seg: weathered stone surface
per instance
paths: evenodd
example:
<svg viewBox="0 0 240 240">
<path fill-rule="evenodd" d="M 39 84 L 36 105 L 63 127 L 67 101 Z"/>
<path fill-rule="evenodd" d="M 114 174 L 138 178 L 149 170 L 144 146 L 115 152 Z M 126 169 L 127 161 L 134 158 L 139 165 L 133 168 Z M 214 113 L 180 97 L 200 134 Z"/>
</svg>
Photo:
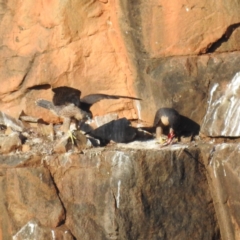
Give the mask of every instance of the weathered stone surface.
<svg viewBox="0 0 240 240">
<path fill-rule="evenodd" d="M 239 210 L 240 198 L 240 177 L 240 165 L 239 161 L 240 155 L 240 143 L 236 144 L 225 144 L 211 145 L 207 147 L 209 148 L 204 147 L 202 152 L 205 160 L 205 165 L 208 172 L 208 177 L 210 188 L 213 198 L 221 233 L 222 239 L 240 239 L 240 214 Z"/>
<path fill-rule="evenodd" d="M 36 221 L 32 221 L 34 220 L 30 221 L 25 225 L 14 235 L 12 239 L 15 240 L 22 240 L 31 239 L 38 240 L 49 239 L 68 240 L 72 240 L 74 239 L 72 235 L 69 230 L 65 227 L 53 228 L 54 229 L 43 227 Z"/>
<path fill-rule="evenodd" d="M 24 126 L 22 122 L 22 121 L 19 120 L 14 118 L 9 115 L 4 113 L 5 112 L 0 111 L 0 124 L 10 128 L 13 130 L 21 132 L 24 130 Z"/>
<path fill-rule="evenodd" d="M 60 119 L 53 115 L 49 111 L 36 107 L 35 100 L 39 98 L 52 99 L 51 87 L 66 85 L 80 89 L 83 96 L 95 92 L 141 97 L 143 101 L 120 100 L 102 101 L 92 107 L 93 116 L 99 116 L 108 113 L 115 113 L 121 118 L 133 119 L 138 126 L 151 126 L 156 110 L 162 107 L 173 107 L 181 114 L 200 124 L 203 120 L 202 133 L 209 136 L 238 136 L 238 107 L 239 89 L 228 93 L 228 87 L 240 68 L 240 28 L 239 2 L 234 0 L 213 2 L 152 0 L 148 1 L 110 1 L 106 0 L 78 1 L 39 0 L 33 1 L 23 1 L 7 0 L 0 3 L 0 75 L 1 79 L 0 98 L 0 110 L 17 119 L 23 110 L 28 115 L 53 123 L 59 123 Z M 140 147 L 125 149 L 118 148 L 90 150 L 80 155 L 73 155 L 66 153 L 57 157 L 53 155 L 54 143 L 50 141 L 40 142 L 36 141 L 31 144 L 27 141 L 32 153 L 42 153 L 44 157 L 30 154 L 18 154 L 0 157 L 0 239 L 25 238 L 34 236 L 38 233 L 43 239 L 54 238 L 50 229 L 54 229 L 57 240 L 65 237 L 62 230 L 57 236 L 56 226 L 68 226 L 77 239 L 133 239 L 190 239 L 239 239 L 238 180 L 238 145 L 216 145 L 214 154 L 210 155 L 213 145 L 201 146 L 201 150 L 183 145 L 171 146 L 160 150 L 155 144 L 150 150 L 143 150 L 146 143 L 142 142 Z M 41 163 L 48 158 L 52 176 L 49 172 Z M 211 91 L 217 83 L 216 95 L 210 100 Z M 67 215 L 66 219 L 57 193 L 62 199 Z M 37 232 L 31 233 L 31 222 Z M 208 173 L 208 185 L 205 176 L 205 167 Z M 224 122 L 219 118 L 227 113 Z M 205 165 L 201 164 L 201 158 L 205 159 Z M 56 186 L 52 181 L 52 177 L 56 180 Z M 218 223 L 221 229 L 220 237 Z"/>
<path fill-rule="evenodd" d="M 22 167 L 30 166 L 32 167 L 36 166 L 40 166 L 41 162 L 41 157 L 42 156 L 29 153 L 24 154 L 18 153 L 19 154 L 15 153 L 14 154 L 2 155 L 0 157 L 0 168 L 4 168 L 17 167 L 15 168 Z"/>
<path fill-rule="evenodd" d="M 4 154 L 7 154 L 11 152 L 15 152 L 16 150 L 21 149 L 22 143 L 18 133 L 11 133 L 11 134 L 7 136 L 5 135 L 0 136 L 0 152 Z"/>
<path fill-rule="evenodd" d="M 126 68 L 128 64 L 125 54 L 121 51 L 123 44 L 119 38 L 120 32 L 116 31 L 111 19 L 115 13 L 112 4 L 107 4 L 103 1 L 99 1 L 95 0 L 90 3 L 83 1 L 77 1 L 63 2 L 55 0 L 50 2 L 37 0 L 35 3 L 25 2 L 16 2 L 12 0 L 1 5 L 0 42 L 1 70 L 1 103 L 0 108 L 16 117 L 23 109 L 26 114 L 39 117 L 40 111 L 35 107 L 34 100 L 38 97 L 44 97 L 51 98 L 51 91 L 31 89 L 40 86 L 48 84 L 54 86 L 69 85 L 81 89 L 83 96 L 92 93 L 101 92 L 99 93 L 126 95 L 135 95 L 133 87 L 131 87 L 132 78 L 126 78 L 130 71 Z M 104 101 L 98 104 L 94 108 L 95 115 L 124 110 L 124 114 L 130 118 L 137 118 L 132 100 L 114 100 L 112 101 Z M 46 112 L 42 117 L 46 119 L 50 120 Z"/>
<path fill-rule="evenodd" d="M 240 71 L 232 78 L 231 82 L 224 86 L 220 86 L 220 83 L 215 83 L 212 87 L 209 94 L 208 106 L 206 114 L 203 121 L 201 130 L 203 134 L 210 136 L 220 136 L 239 137 L 240 135 L 240 102 Z"/>
<path fill-rule="evenodd" d="M 240 8 L 239 3 L 233 0 L 227 1 L 220 0 L 217 4 L 210 2 L 201 2 L 194 0 L 190 2 L 185 0 L 170 2 L 166 0 L 134 1 L 121 1 L 122 14 L 121 19 L 125 23 L 122 23 L 123 33 L 125 37 L 134 41 L 134 47 L 147 56 L 154 58 L 161 58 L 162 56 L 187 55 L 212 52 L 211 46 L 218 42 L 218 46 L 214 46 L 214 50 L 220 45 L 219 51 L 231 51 L 240 49 L 240 44 L 235 42 L 239 37 L 239 25 L 240 21 L 239 12 Z M 229 43 L 222 47 L 221 44 L 224 40 Z"/>
<path fill-rule="evenodd" d="M 1 74 L 0 108 L 13 117 L 18 117 L 22 110 L 30 116 L 41 117 L 48 122 L 57 122 L 61 120 L 46 110 L 37 108 L 34 103 L 36 99 L 41 98 L 51 99 L 52 95 L 50 86 L 56 87 L 65 85 L 78 88 L 82 91 L 82 96 L 92 93 L 120 94 L 140 97 L 145 101 L 139 102 L 125 99 L 101 101 L 92 107 L 93 116 L 116 112 L 120 117 L 125 117 L 129 119 L 141 119 L 144 125 L 151 125 L 156 110 L 161 107 L 174 107 L 182 114 L 190 118 L 199 124 L 202 120 L 207 106 L 207 96 L 209 83 L 219 82 L 215 74 L 228 81 L 232 80 L 232 75 L 239 71 L 239 59 L 229 52 L 240 50 L 239 40 L 240 30 L 239 4 L 233 0 L 227 2 L 221 1 L 216 5 L 209 2 L 200 3 L 194 0 L 190 3 L 184 0 L 171 3 L 167 1 L 101 1 L 93 0 L 92 2 L 78 1 L 61 2 L 56 0 L 42 2 L 38 0 L 33 4 L 23 1 L 16 4 L 14 0 L 1 4 L 0 40 Z M 198 56 L 198 54 L 220 52 L 228 51 L 228 53 L 220 56 L 215 54 Z M 229 66 L 222 70 L 223 65 Z"/>
<path fill-rule="evenodd" d="M 1 198 L 0 203 L 1 215 L 0 217 L 1 229 L 5 231 L 5 235 L 11 234 L 14 235 L 26 224 L 34 219 L 38 220 L 41 225 L 51 228 L 54 228 L 58 226 L 60 222 L 64 220 L 65 216 L 64 210 L 58 196 L 51 177 L 48 170 L 42 167 L 34 168 L 26 167 L 28 168 L 1 168 L 0 185 Z M 8 239 L 7 237 L 2 239 Z"/>
<path fill-rule="evenodd" d="M 101 148 L 90 150 L 80 155 L 64 155 L 54 159 L 49 157 L 49 164 L 55 182 L 66 210 L 67 217 L 66 224 L 77 239 L 203 239 L 218 239 L 219 234 L 210 193 L 207 184 L 203 166 L 200 162 L 198 149 L 185 149 L 185 147 L 170 147 L 165 150 L 153 150 L 149 151 L 143 150 L 121 149 L 105 150 Z"/>
<path fill-rule="evenodd" d="M 128 51 L 128 55 L 133 67 L 132 67 L 135 78 L 134 85 L 139 97 L 145 100 L 137 104 L 138 114 L 139 118 L 147 122 L 148 125 L 152 124 L 155 111 L 161 107 L 173 107 L 178 110 L 181 114 L 190 118 L 200 124 L 205 114 L 205 110 L 207 103 L 208 85 L 217 82 L 224 81 L 229 82 L 239 69 L 239 53 L 229 53 L 222 55 L 215 54 L 198 56 L 194 54 L 213 52 L 234 51 L 240 49 L 239 41 L 235 44 L 236 39 L 239 39 L 239 16 L 237 13 L 239 10 L 239 6 L 234 0 L 227 3 L 220 1 L 217 6 L 213 5 L 209 2 L 205 3 L 201 3 L 194 1 L 189 2 L 183 1 L 174 2 L 153 0 L 151 1 L 125 1 L 121 2 L 122 11 L 120 16 L 122 32 Z M 222 16 L 220 21 L 216 9 L 222 9 Z M 232 9 L 232 15 L 227 14 L 228 9 Z"/>
<path fill-rule="evenodd" d="M 22 147 L 22 152 L 24 153 L 25 152 L 29 152 L 31 149 L 30 145 L 28 144 L 23 144 Z"/>
<path fill-rule="evenodd" d="M 96 125 L 96 127 L 99 127 L 111 121 L 119 119 L 118 118 L 118 114 L 114 113 L 110 113 L 112 114 L 107 114 L 103 116 L 97 116 L 93 119 Z"/>
<path fill-rule="evenodd" d="M 0 226 L 0 239 L 25 239 L 38 236 L 34 239 L 50 239 L 54 236 L 58 239 L 72 239 L 72 234 L 75 239 L 175 239 L 238 239 L 240 235 L 239 230 L 240 220 L 238 207 L 239 201 L 239 143 L 225 144 L 213 144 L 197 142 L 190 144 L 177 144 L 160 149 L 153 141 L 119 144 L 110 148 L 98 148 L 86 150 L 81 154 L 74 154 L 68 153 L 61 155 L 44 156 L 44 167 L 41 167 L 41 162 L 26 160 L 26 164 L 18 165 L 2 159 L 6 163 L 0 165 Z M 49 168 L 50 172 L 45 167 Z"/>
<path fill-rule="evenodd" d="M 139 70 L 142 74 L 137 81 L 137 87 L 141 98 L 148 99 L 139 103 L 140 105 L 141 119 L 148 120 L 150 126 L 153 123 L 154 115 L 157 109 L 164 107 L 173 107 L 181 114 L 191 119 L 200 125 L 206 113 L 207 105 L 207 100 L 209 92 L 209 87 L 216 83 L 223 85 L 227 85 L 232 79 L 237 72 L 239 72 L 240 66 L 240 57 L 239 53 L 222 53 L 222 54 L 193 57 L 171 57 L 164 59 L 139 61 Z M 141 70 L 145 68 L 145 72 Z"/>
</svg>

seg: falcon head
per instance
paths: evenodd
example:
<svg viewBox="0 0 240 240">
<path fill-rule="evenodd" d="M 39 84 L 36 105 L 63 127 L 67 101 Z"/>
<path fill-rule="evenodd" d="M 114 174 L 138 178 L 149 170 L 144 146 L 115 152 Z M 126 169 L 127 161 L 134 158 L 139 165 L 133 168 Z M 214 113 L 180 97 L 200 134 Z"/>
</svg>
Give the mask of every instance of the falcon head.
<svg viewBox="0 0 240 240">
<path fill-rule="evenodd" d="M 81 110 L 77 112 L 74 117 L 78 120 L 86 121 L 90 119 L 91 119 L 91 114 L 87 112 L 80 109 L 78 110 Z"/>
</svg>

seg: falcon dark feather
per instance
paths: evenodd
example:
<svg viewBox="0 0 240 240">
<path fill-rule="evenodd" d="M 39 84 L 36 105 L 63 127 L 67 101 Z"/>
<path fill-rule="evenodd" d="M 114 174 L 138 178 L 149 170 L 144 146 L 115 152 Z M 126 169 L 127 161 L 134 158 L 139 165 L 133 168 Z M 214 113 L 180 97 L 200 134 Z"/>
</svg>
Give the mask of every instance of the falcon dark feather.
<svg viewBox="0 0 240 240">
<path fill-rule="evenodd" d="M 168 144 L 172 143 L 175 133 L 178 129 L 180 122 L 181 118 L 179 114 L 175 109 L 171 108 L 161 108 L 155 113 L 154 125 L 156 128 L 156 138 L 160 140 L 161 143 L 162 141 L 162 140 L 161 136 L 165 128 L 166 130 L 166 127 L 169 131 L 167 144 Z"/>
<path fill-rule="evenodd" d="M 83 120 L 87 119 L 87 113 L 74 105 L 75 104 L 69 103 L 71 104 L 57 106 L 52 103 L 52 102 L 42 99 L 38 99 L 36 102 L 37 105 L 44 108 L 48 109 L 56 115 L 65 118 L 74 118 L 78 120 Z"/>
<path fill-rule="evenodd" d="M 166 144 L 171 144 L 175 135 L 177 135 L 177 136 L 179 140 L 181 136 L 190 137 L 193 139 L 193 137 L 199 134 L 200 128 L 199 124 L 190 119 L 189 118 L 179 114 L 175 109 L 171 108 L 160 108 L 156 113 L 154 121 L 154 125 L 156 128 L 156 138 L 160 140 L 160 142 L 162 141 L 161 137 L 162 133 L 164 133 L 168 134 L 168 139 Z"/>
<path fill-rule="evenodd" d="M 180 119 L 180 115 L 179 114 L 175 109 L 171 108 L 161 108 L 156 112 L 154 122 L 154 126 L 157 126 L 159 124 L 163 124 L 164 126 L 168 126 L 176 130 L 179 124 Z"/>
<path fill-rule="evenodd" d="M 54 88 L 53 89 L 54 94 L 53 99 L 53 103 L 56 105 L 62 105 L 68 103 L 72 103 L 76 106 L 80 107 L 83 110 L 90 113 L 90 109 L 93 104 L 101 100 L 106 99 L 118 99 L 122 98 L 129 99 L 137 100 L 141 100 L 140 98 L 136 98 L 127 96 L 114 95 L 100 94 L 91 94 L 84 97 L 80 99 L 81 91 L 77 89 L 65 86 Z"/>
<path fill-rule="evenodd" d="M 54 93 L 53 100 L 53 104 L 57 106 L 72 103 L 76 106 L 80 107 L 80 98 L 81 92 L 80 90 L 69 87 L 63 87 L 65 86 L 61 87 L 53 88 L 52 90 Z"/>
<path fill-rule="evenodd" d="M 81 104 L 81 108 L 86 111 L 90 111 L 90 107 L 95 103 L 99 102 L 100 100 L 109 99 L 118 99 L 123 98 L 135 100 L 141 100 L 140 98 L 136 98 L 127 96 L 114 95 L 98 94 L 90 94 L 80 99 Z"/>
<path fill-rule="evenodd" d="M 36 101 L 36 105 L 47 109 L 49 110 L 56 115 L 62 118 L 63 118 L 63 123 L 62 128 L 63 132 L 67 132 L 69 130 L 71 121 L 72 119 L 80 121 L 85 121 L 90 117 L 89 113 L 86 112 L 81 109 L 72 103 L 66 103 L 62 105 L 56 105 L 49 101 L 43 99 L 39 99 Z"/>
</svg>

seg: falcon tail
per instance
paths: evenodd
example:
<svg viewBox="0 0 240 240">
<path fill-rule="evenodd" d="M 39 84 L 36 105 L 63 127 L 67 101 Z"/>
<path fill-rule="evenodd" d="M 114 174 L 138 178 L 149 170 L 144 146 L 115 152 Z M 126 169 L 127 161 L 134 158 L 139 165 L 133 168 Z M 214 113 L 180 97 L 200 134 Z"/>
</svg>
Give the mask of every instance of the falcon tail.
<svg viewBox="0 0 240 240">
<path fill-rule="evenodd" d="M 54 106 L 52 102 L 42 99 L 39 99 L 36 101 L 36 105 L 47 109 L 51 109 L 50 110 L 54 108 Z"/>
</svg>

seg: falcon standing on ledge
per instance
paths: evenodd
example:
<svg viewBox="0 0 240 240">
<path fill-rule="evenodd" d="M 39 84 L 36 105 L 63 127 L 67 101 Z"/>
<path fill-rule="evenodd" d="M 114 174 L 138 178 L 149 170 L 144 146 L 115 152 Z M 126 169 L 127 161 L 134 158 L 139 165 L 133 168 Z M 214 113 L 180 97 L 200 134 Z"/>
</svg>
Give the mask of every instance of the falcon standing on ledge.
<svg viewBox="0 0 240 240">
<path fill-rule="evenodd" d="M 161 108 L 156 112 L 154 122 L 154 127 L 156 127 L 156 138 L 160 141 L 158 142 L 163 143 L 163 141 L 162 137 L 163 131 L 167 129 L 169 131 L 168 136 L 167 142 L 166 143 L 167 145 L 171 144 L 175 135 L 175 131 L 179 129 L 178 128 L 180 123 L 180 118 L 181 118 L 179 114 L 175 109 L 171 108 Z"/>
<path fill-rule="evenodd" d="M 76 106 L 72 103 L 67 103 L 58 106 L 53 104 L 52 102 L 42 99 L 38 99 L 36 102 L 37 105 L 41 107 L 45 108 L 49 110 L 54 114 L 62 118 L 63 118 L 63 122 L 62 129 L 63 132 L 67 132 L 69 130 L 71 122 L 72 119 L 80 121 L 85 121 L 90 118 L 90 115 L 86 112 Z"/>
<path fill-rule="evenodd" d="M 48 109 L 58 116 L 63 118 L 63 131 L 66 132 L 70 129 L 71 118 L 80 121 L 85 121 L 89 118 L 92 118 L 92 114 L 90 108 L 93 104 L 103 99 L 115 99 L 124 98 L 136 100 L 140 100 L 142 99 L 126 96 L 113 95 L 99 94 L 92 94 L 88 95 L 81 99 L 80 100 L 81 91 L 77 89 L 65 86 L 60 86 L 62 87 L 53 88 L 54 95 L 52 101 L 52 102 L 46 100 L 40 99 L 36 101 L 36 104 L 41 107 Z"/>
</svg>

